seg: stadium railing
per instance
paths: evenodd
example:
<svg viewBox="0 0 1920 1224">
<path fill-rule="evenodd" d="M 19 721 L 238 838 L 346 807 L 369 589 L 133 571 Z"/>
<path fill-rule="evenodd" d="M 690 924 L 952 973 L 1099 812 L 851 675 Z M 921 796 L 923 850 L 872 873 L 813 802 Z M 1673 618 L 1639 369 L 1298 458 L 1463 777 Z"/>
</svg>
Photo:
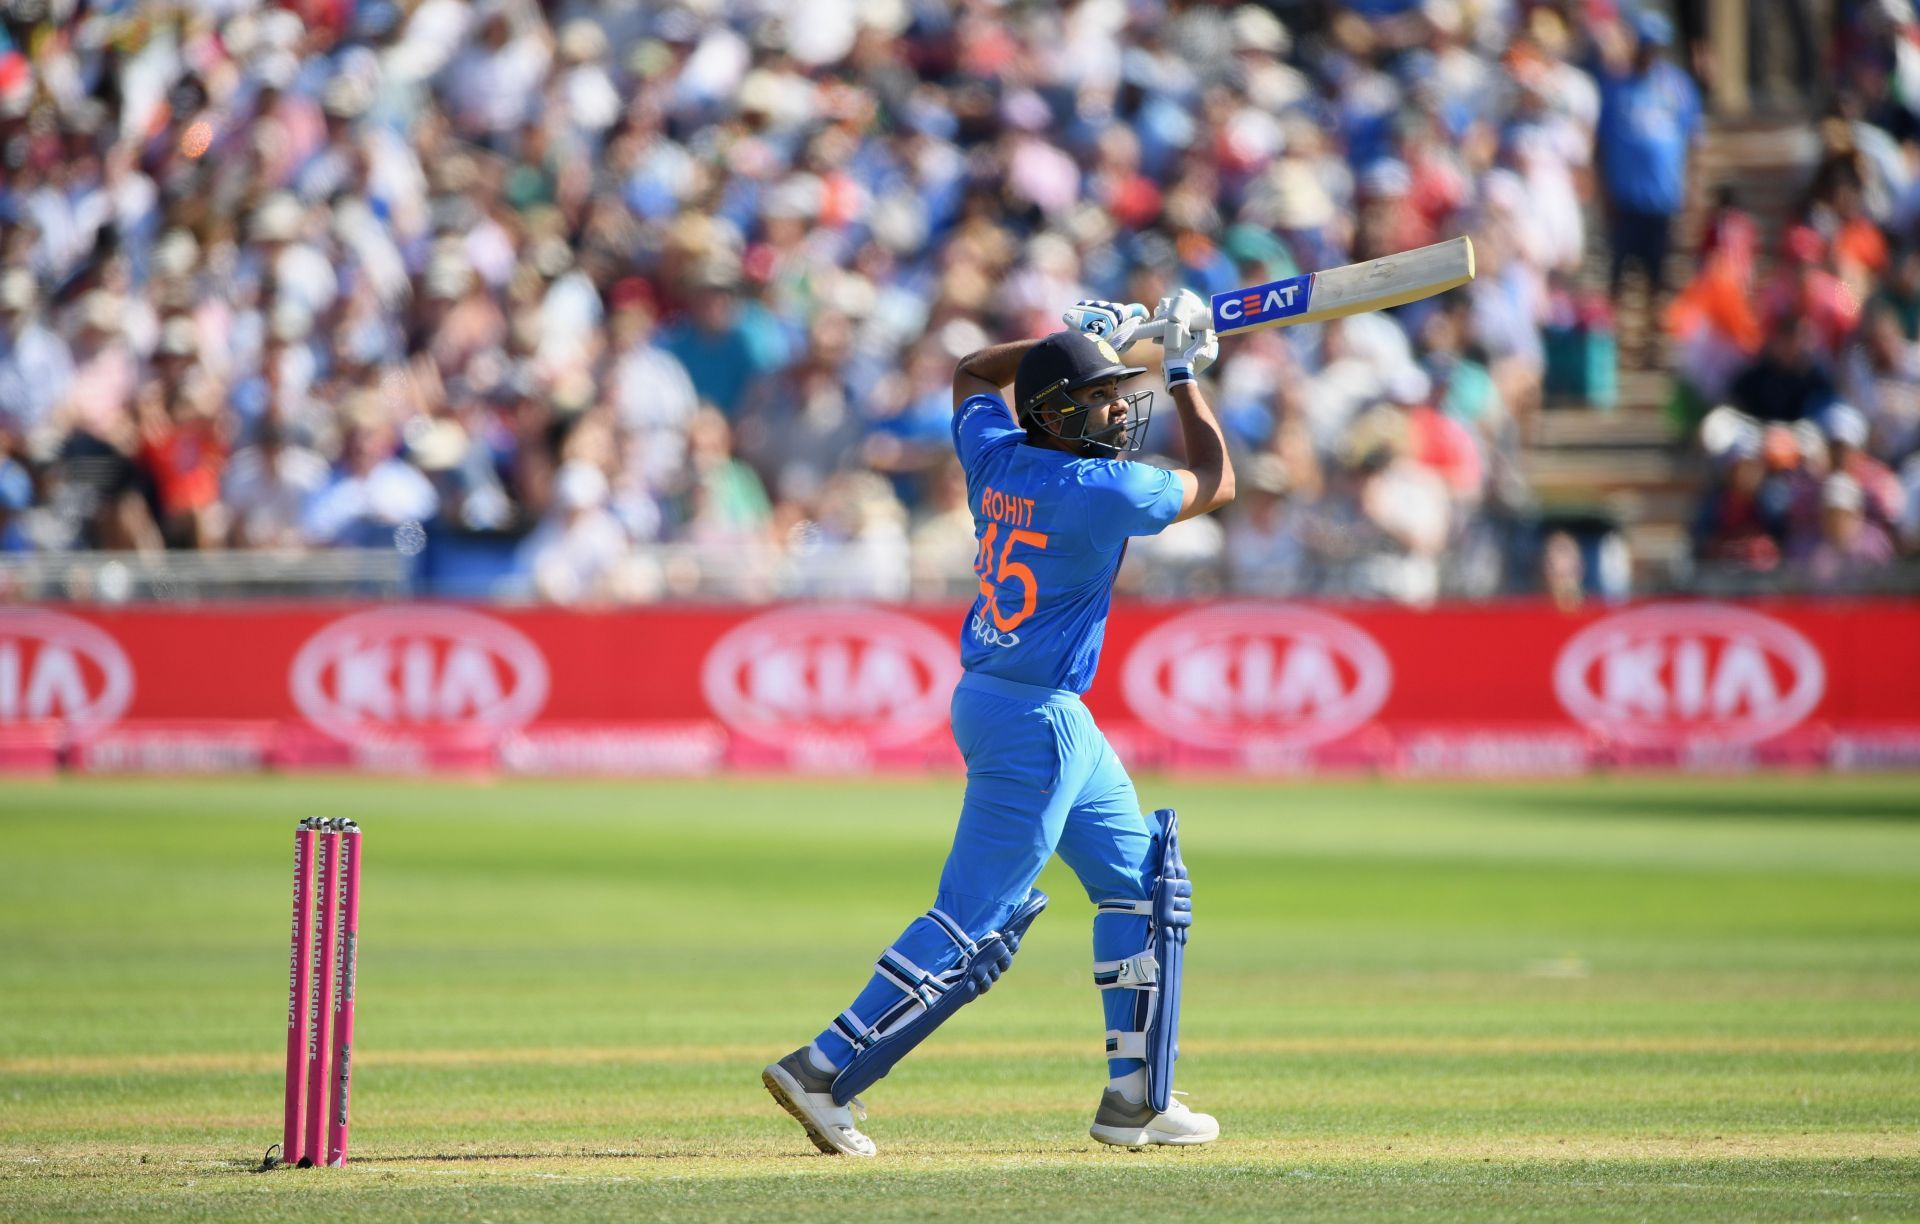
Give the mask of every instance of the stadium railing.
<svg viewBox="0 0 1920 1224">
<path fill-rule="evenodd" d="M 178 552 L 82 551 L 0 554 L 0 601 L 108 603 L 186 601 L 227 599 L 347 597 L 375 599 L 402 597 L 413 591 L 410 559 L 391 549 L 357 548 L 351 549 Z"/>
<path fill-rule="evenodd" d="M 160 553 L 89 551 L 0 554 L 0 602 L 115 604 L 265 599 L 340 599 L 379 601 L 408 598 L 441 598 L 509 604 L 556 603 L 526 570 L 446 564 L 443 551 L 431 545 L 421 555 L 385 548 Z M 598 606 L 685 602 L 762 604 L 789 601 L 945 602 L 970 599 L 979 583 L 962 559 L 917 557 L 909 550 L 826 544 L 784 549 L 765 543 L 649 545 L 636 549 L 594 589 L 567 601 Z M 1325 563 L 1273 572 L 1229 564 L 1226 557 L 1131 557 L 1118 585 L 1121 596 L 1152 601 L 1235 596 L 1393 602 L 1363 581 L 1360 566 Z M 1763 572 L 1727 564 L 1681 562 L 1633 593 L 1642 596 L 1693 595 L 1720 598 L 1837 594 L 1879 595 L 1920 593 L 1920 557 L 1823 585 L 1792 567 Z M 1433 593 L 1443 602 L 1532 595 L 1526 575 L 1477 573 L 1461 557 L 1444 561 Z"/>
</svg>

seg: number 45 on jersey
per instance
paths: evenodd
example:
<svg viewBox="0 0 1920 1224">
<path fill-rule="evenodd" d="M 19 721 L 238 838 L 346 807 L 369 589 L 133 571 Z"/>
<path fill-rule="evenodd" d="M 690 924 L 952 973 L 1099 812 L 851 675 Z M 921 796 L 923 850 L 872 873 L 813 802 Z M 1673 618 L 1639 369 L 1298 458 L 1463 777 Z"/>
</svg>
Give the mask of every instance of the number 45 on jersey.
<svg viewBox="0 0 1920 1224">
<path fill-rule="evenodd" d="M 1049 537 L 1044 533 L 1022 529 L 1010 529 L 996 559 L 994 550 L 1002 526 L 998 521 L 990 521 L 980 542 L 974 569 L 979 578 L 979 589 L 995 627 L 1002 632 L 1011 632 L 1031 616 L 1037 607 L 1038 585 L 1032 570 L 1025 564 L 1013 557 L 1015 546 L 1023 544 L 1038 550 L 1046 550 Z M 1012 579 L 1021 585 L 1021 605 L 1018 612 L 1008 617 L 1000 608 L 998 587 L 1004 587 Z"/>
</svg>

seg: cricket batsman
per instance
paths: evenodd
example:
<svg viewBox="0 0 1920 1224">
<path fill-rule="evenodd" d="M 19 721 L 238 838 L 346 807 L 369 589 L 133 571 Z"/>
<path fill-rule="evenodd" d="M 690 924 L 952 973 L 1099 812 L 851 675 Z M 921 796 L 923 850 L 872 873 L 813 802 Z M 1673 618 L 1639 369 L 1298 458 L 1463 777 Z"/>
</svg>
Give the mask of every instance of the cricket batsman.
<svg viewBox="0 0 1920 1224">
<path fill-rule="evenodd" d="M 1113 583 L 1128 541 L 1222 506 L 1234 497 L 1234 479 L 1221 428 L 1195 379 L 1219 349 L 1205 302 L 1184 291 L 1160 302 L 1164 380 L 1179 417 L 1189 468 L 1175 471 L 1131 461 L 1151 420 L 1152 391 L 1122 389 L 1144 370 L 1120 359 L 1148 312 L 1140 305 L 1084 300 L 1066 313 L 1067 331 L 979 350 L 960 361 L 954 374 L 952 434 L 966 477 L 976 533 L 979 592 L 960 634 L 963 674 L 951 701 L 951 729 L 967 764 L 966 796 L 933 905 L 882 952 L 864 989 L 813 1041 L 765 1068 L 762 1082 L 823 1153 L 871 1157 L 877 1148 L 854 1124 L 867 1116 L 856 1094 L 878 1080 L 929 1033 L 1000 978 L 1047 899 L 1032 885 L 1057 849 L 1093 900 L 1093 978 L 1103 1001 L 1110 1078 L 1091 1127 L 1092 1138 L 1112 1145 L 1202 1144 L 1218 1137 L 1217 1122 L 1172 1097 L 1181 968 L 1192 903 L 1172 810 L 1143 815 L 1131 780 L 1081 700 L 1098 667 Z"/>
</svg>

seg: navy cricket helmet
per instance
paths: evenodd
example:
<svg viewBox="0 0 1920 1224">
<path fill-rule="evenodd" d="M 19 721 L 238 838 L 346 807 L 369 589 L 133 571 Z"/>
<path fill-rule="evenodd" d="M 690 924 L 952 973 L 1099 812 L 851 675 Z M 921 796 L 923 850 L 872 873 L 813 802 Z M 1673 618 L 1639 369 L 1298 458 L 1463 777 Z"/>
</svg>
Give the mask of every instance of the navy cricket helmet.
<svg viewBox="0 0 1920 1224">
<path fill-rule="evenodd" d="M 1048 335 L 1021 358 L 1015 377 L 1016 412 L 1021 424 L 1074 444 L 1088 457 L 1107 457 L 1140 449 L 1151 414 L 1152 390 L 1138 391 L 1122 397 L 1129 405 L 1126 419 L 1087 434 L 1087 405 L 1074 394 L 1088 386 L 1108 380 L 1123 380 L 1146 372 L 1144 367 L 1127 366 L 1105 337 L 1071 329 Z"/>
</svg>

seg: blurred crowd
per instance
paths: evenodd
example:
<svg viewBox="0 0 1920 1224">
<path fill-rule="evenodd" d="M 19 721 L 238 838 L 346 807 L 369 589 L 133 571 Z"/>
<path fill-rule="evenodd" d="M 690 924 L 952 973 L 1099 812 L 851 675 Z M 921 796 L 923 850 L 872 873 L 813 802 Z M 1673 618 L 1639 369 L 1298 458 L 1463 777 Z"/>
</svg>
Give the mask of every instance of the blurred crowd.
<svg viewBox="0 0 1920 1224">
<path fill-rule="evenodd" d="M 1128 583 L 1404 599 L 1528 589 L 1538 580 L 1515 451 L 1543 397 L 1543 326 L 1567 311 L 1593 217 L 1605 215 L 1615 272 L 1662 267 L 1701 107 L 1661 16 L 1596 0 L 1378 0 L 1330 6 L 1079 0 L 1056 7 L 976 0 L 560 0 L 32 1 L 6 7 L 0 85 L 0 550 L 436 547 L 453 540 L 498 563 L 492 590 L 564 602 L 643 600 L 693 593 L 906 596 L 965 586 L 974 541 L 947 430 L 955 359 L 996 339 L 1048 332 L 1078 297 L 1153 302 L 1179 285 L 1207 293 L 1471 234 L 1481 273 L 1471 288 L 1394 312 L 1235 340 L 1207 382 L 1242 464 L 1240 503 L 1137 548 Z M 1786 361 L 1812 345 L 1846 378 L 1882 457 L 1913 370 L 1915 263 L 1849 236 L 1895 217 L 1901 192 L 1838 170 L 1824 174 L 1808 229 L 1810 276 L 1880 280 L 1909 304 L 1889 331 L 1821 315 L 1763 350 Z M 1178 430 L 1161 425 L 1147 449 L 1177 461 Z"/>
<path fill-rule="evenodd" d="M 1678 357 L 1682 409 L 1701 418 L 1698 439 L 1713 472 L 1693 528 L 1699 562 L 1734 576 L 1814 590 L 1870 589 L 1891 584 L 1900 558 L 1920 553 L 1920 172 L 1920 23 L 1909 0 L 1844 5 L 1829 68 L 1835 99 L 1816 125 L 1820 150 L 1811 182 L 1777 243 L 1762 243 L 1761 229 L 1730 192 L 1721 196 L 1709 218 L 1695 274 L 1666 313 Z"/>
</svg>

